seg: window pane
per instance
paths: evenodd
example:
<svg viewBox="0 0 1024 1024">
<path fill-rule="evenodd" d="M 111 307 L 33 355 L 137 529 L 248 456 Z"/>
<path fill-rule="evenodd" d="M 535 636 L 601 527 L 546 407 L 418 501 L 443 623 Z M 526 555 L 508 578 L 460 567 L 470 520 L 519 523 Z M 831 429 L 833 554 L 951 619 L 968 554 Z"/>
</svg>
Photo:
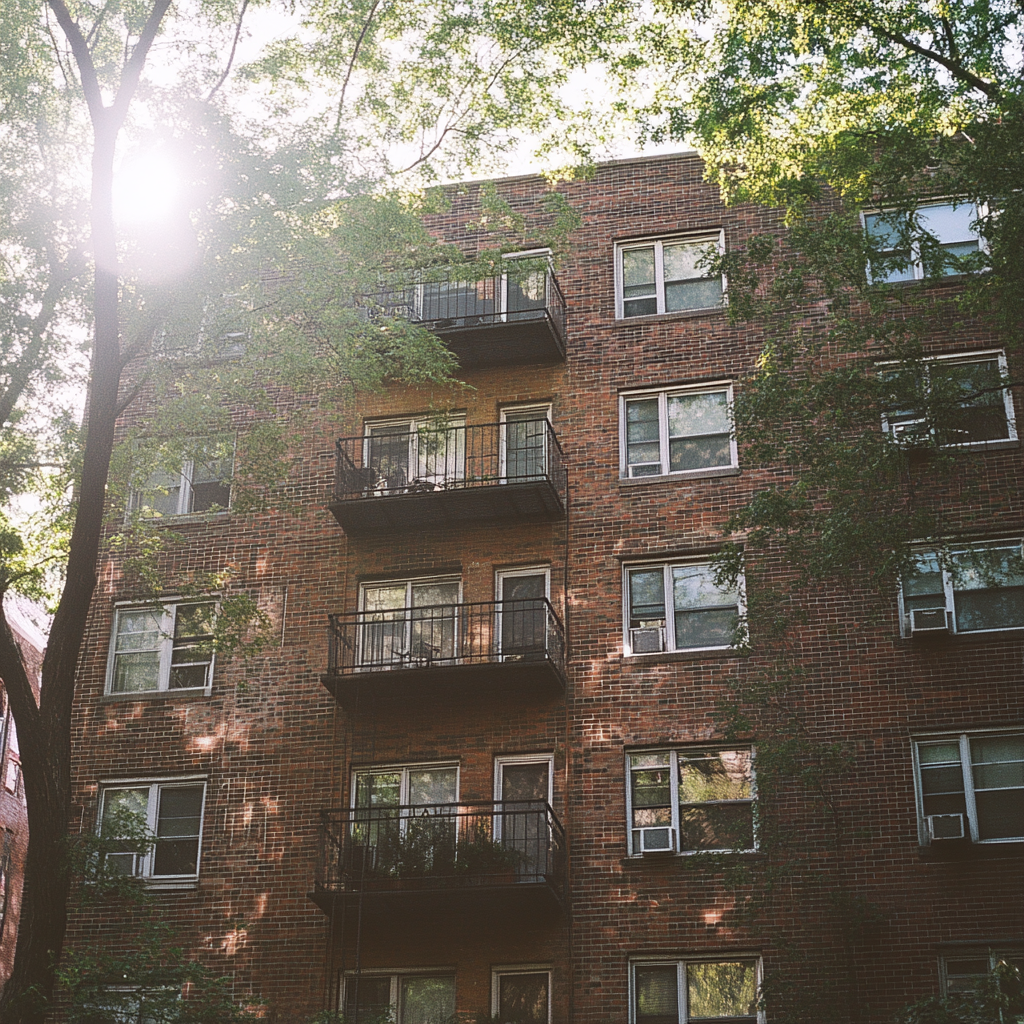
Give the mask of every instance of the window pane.
<svg viewBox="0 0 1024 1024">
<path fill-rule="evenodd" d="M 385 493 L 393 491 L 403 491 L 408 485 L 411 477 L 410 468 L 410 451 L 414 435 L 410 430 L 410 424 L 370 427 L 366 445 L 365 459 L 367 467 L 373 471 L 376 477 L 376 487 Z"/>
<path fill-rule="evenodd" d="M 905 599 L 938 596 L 940 605 L 945 603 L 942 575 L 937 554 L 929 552 L 915 555 L 913 568 L 903 579 L 902 586 Z M 921 603 L 914 603 L 912 607 L 922 607 Z"/>
<path fill-rule="evenodd" d="M 357 776 L 356 783 L 356 808 L 387 807 L 396 807 L 400 805 L 401 779 L 401 772 L 365 774 Z"/>
<path fill-rule="evenodd" d="M 922 764 L 953 763 L 960 765 L 960 748 L 958 743 L 954 742 L 925 743 L 919 746 L 919 759 Z"/>
<path fill-rule="evenodd" d="M 457 769 L 453 767 L 436 769 L 409 769 L 409 803 L 422 805 L 427 804 L 451 804 L 456 801 Z"/>
<path fill-rule="evenodd" d="M 455 1010 L 455 983 L 453 977 L 408 977 L 400 979 L 400 1007 L 399 1024 L 447 1024 L 447 1019 L 453 1015 Z"/>
<path fill-rule="evenodd" d="M 622 255 L 624 294 L 628 297 L 639 295 L 654 294 L 655 276 L 655 250 L 653 245 L 645 247 L 623 250 Z"/>
<path fill-rule="evenodd" d="M 710 804 L 680 807 L 680 849 L 684 851 L 713 850 L 748 850 L 754 847 L 753 836 L 752 807 L 750 803 L 737 804 Z"/>
<path fill-rule="evenodd" d="M 548 1020 L 548 972 L 539 972 L 531 974 L 511 975 L 502 975 L 498 977 L 499 995 L 499 1017 L 502 1024 L 545 1024 Z"/>
<path fill-rule="evenodd" d="M 632 778 L 632 804 L 634 809 L 641 808 L 662 807 L 671 808 L 671 792 L 670 769 L 666 767 L 661 769 L 634 769 L 631 774 Z M 660 818 L 652 823 L 661 823 Z"/>
<path fill-rule="evenodd" d="M 391 1010 L 391 976 L 377 977 L 364 975 L 359 978 L 347 978 L 345 984 L 345 1013 L 347 1020 L 353 1024 L 376 1024 Z"/>
<path fill-rule="evenodd" d="M 175 621 L 169 684 L 169 688 L 201 688 L 206 686 L 209 666 L 212 659 L 212 637 L 215 606 L 211 601 L 199 604 L 179 605 L 175 610 Z"/>
<path fill-rule="evenodd" d="M 660 472 L 660 445 L 659 400 L 655 398 L 626 402 L 626 426 L 627 464 L 631 467 L 650 466 L 653 473 Z M 634 468 L 631 475 L 643 475 Z"/>
<path fill-rule="evenodd" d="M 111 691 L 116 693 L 155 690 L 159 688 L 159 677 L 160 647 L 163 639 L 161 631 L 163 613 L 161 609 L 128 609 L 117 612 L 117 634 L 115 640 L 115 657 L 113 677 L 111 681 Z"/>
<path fill-rule="evenodd" d="M 1024 585 L 1024 561 L 1022 557 L 1020 544 L 1006 547 L 981 547 L 952 553 L 948 563 L 955 591 L 1007 587 L 1018 587 Z"/>
<path fill-rule="evenodd" d="M 630 616 L 632 628 L 647 624 L 664 623 L 665 616 L 664 599 L 664 574 L 660 568 L 651 570 L 632 570 L 629 574 Z"/>
<path fill-rule="evenodd" d="M 666 312 L 694 309 L 712 308 L 721 305 L 722 297 L 722 286 L 720 278 L 698 279 L 684 282 L 667 284 L 665 290 Z"/>
<path fill-rule="evenodd" d="M 952 403 L 952 407 L 941 408 L 944 421 L 941 431 L 942 442 L 951 444 L 1006 439 L 1009 434 L 1001 372 L 997 358 L 968 363 L 934 364 L 931 373 L 932 385 L 939 403 Z"/>
<path fill-rule="evenodd" d="M 127 654 L 119 654 L 115 656 L 114 674 L 111 684 L 111 691 L 115 693 L 140 692 L 159 689 L 159 651 Z"/>
<path fill-rule="evenodd" d="M 165 787 L 160 791 L 157 827 L 157 840 L 154 852 L 154 875 L 194 874 L 197 868 L 200 824 L 203 794 L 203 786 L 193 787 Z"/>
<path fill-rule="evenodd" d="M 871 243 L 883 249 L 894 249 L 907 240 L 909 231 L 907 215 L 894 211 L 888 211 L 883 213 L 864 215 L 865 227 Z"/>
<path fill-rule="evenodd" d="M 114 821 L 125 815 L 132 815 L 143 828 L 147 822 L 149 787 L 132 789 L 106 790 L 104 794 L 103 811 L 101 829 L 108 835 L 114 834 L 109 831 Z"/>
<path fill-rule="evenodd" d="M 737 962 L 733 963 L 691 963 L 687 965 L 688 1019 L 751 1016 L 756 1015 L 756 987 L 755 966 L 753 962 Z"/>
<path fill-rule="evenodd" d="M 1024 789 L 1010 789 L 1008 790 L 995 790 L 976 793 L 975 799 L 978 817 L 979 840 L 1018 838 L 1024 836 Z"/>
<path fill-rule="evenodd" d="M 976 219 L 975 207 L 970 204 L 955 205 L 951 204 L 920 207 L 918 211 L 918 219 L 921 229 L 934 236 L 939 243 L 961 242 L 976 239 L 976 232 L 970 226 Z"/>
<path fill-rule="evenodd" d="M 727 434 L 718 436 L 670 440 L 670 472 L 676 472 L 731 466 L 732 460 L 730 439 Z"/>
<path fill-rule="evenodd" d="M 714 579 L 714 571 L 710 565 L 702 564 L 673 567 L 672 572 L 674 595 L 674 606 L 676 610 L 696 609 L 737 604 L 736 591 L 719 586 Z"/>
<path fill-rule="evenodd" d="M 635 974 L 636 1024 L 678 1024 L 679 1019 L 678 1012 L 677 969 L 675 965 L 636 967 Z"/>
<path fill-rule="evenodd" d="M 672 437 L 699 434 L 729 433 L 730 428 L 728 412 L 727 393 L 723 391 L 704 394 L 689 394 L 668 396 L 669 433 Z"/>
<path fill-rule="evenodd" d="M 181 499 L 181 474 L 177 472 L 173 473 L 157 470 L 150 474 L 139 492 L 138 504 L 144 515 L 151 516 L 173 516 L 179 514 Z"/>
<path fill-rule="evenodd" d="M 989 972 L 989 961 L 987 955 L 967 958 L 946 959 L 945 963 L 946 977 L 946 993 L 974 991 L 987 977 Z"/>
<path fill-rule="evenodd" d="M 675 618 L 676 648 L 727 647 L 735 641 L 738 616 L 734 608 L 699 612 L 677 612 Z"/>
<path fill-rule="evenodd" d="M 976 590 L 954 593 L 954 607 L 957 632 L 1013 628 L 1024 626 L 1024 586 L 992 590 Z"/>
<path fill-rule="evenodd" d="M 751 794 L 751 754 L 749 750 L 734 751 L 679 753 L 679 795 L 681 803 L 693 803 L 720 800 L 749 799 Z"/>
</svg>

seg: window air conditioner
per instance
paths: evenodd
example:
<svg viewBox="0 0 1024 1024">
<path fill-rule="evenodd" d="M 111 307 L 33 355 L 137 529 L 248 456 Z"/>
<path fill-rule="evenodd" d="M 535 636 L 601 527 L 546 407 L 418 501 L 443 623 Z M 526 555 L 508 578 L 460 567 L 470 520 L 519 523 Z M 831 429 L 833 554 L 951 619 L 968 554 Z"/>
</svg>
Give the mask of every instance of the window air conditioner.
<svg viewBox="0 0 1024 1024">
<path fill-rule="evenodd" d="M 890 433 L 894 441 L 901 444 L 913 444 L 928 440 L 931 434 L 930 428 L 926 420 L 921 418 L 890 422 L 889 427 Z"/>
<path fill-rule="evenodd" d="M 639 843 L 640 853 L 644 855 L 675 854 L 675 830 L 668 826 L 644 828 L 637 830 L 639 834 Z"/>
<path fill-rule="evenodd" d="M 964 814 L 941 814 L 926 816 L 929 840 L 934 841 L 963 839 L 965 835 L 964 828 Z"/>
<path fill-rule="evenodd" d="M 929 633 L 944 633 L 949 632 L 949 619 L 945 605 L 940 607 L 920 608 L 911 609 L 909 614 L 910 622 L 910 634 L 915 635 Z"/>
<path fill-rule="evenodd" d="M 630 641 L 633 654 L 659 653 L 665 650 L 665 631 L 664 627 L 639 627 L 630 629 Z"/>
</svg>

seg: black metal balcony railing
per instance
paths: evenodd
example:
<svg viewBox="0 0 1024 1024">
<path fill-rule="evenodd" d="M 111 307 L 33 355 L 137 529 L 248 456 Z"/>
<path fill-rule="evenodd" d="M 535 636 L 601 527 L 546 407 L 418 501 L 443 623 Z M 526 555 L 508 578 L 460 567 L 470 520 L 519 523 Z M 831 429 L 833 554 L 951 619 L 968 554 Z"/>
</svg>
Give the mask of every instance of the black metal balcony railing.
<svg viewBox="0 0 1024 1024">
<path fill-rule="evenodd" d="M 545 887 L 561 902 L 565 890 L 566 848 L 564 829 L 546 801 L 494 801 L 469 803 L 362 808 L 322 812 L 316 892 L 321 894 L 378 893 L 419 893 L 486 888 Z"/>
<path fill-rule="evenodd" d="M 498 665 L 549 662 L 560 671 L 564 668 L 564 634 L 562 625 L 550 603 L 541 597 L 509 600 L 357 612 L 330 616 L 328 676 L 424 669 L 453 669 L 461 666 Z"/>
<path fill-rule="evenodd" d="M 493 274 L 468 277 L 458 268 L 430 272 L 429 278 L 392 283 L 366 298 L 368 305 L 386 316 L 395 316 L 423 325 L 446 340 L 463 367 L 558 361 L 565 360 L 566 301 L 551 268 L 538 267 L 535 261 L 511 261 L 499 266 Z"/>
</svg>

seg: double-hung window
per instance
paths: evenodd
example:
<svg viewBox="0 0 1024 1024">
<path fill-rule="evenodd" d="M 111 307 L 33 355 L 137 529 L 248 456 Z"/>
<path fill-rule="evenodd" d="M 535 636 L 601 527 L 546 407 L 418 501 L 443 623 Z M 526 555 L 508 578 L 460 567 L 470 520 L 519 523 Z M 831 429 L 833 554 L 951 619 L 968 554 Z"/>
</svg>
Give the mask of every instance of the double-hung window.
<svg viewBox="0 0 1024 1024">
<path fill-rule="evenodd" d="M 620 475 L 629 478 L 687 473 L 736 467 L 738 463 L 732 416 L 732 386 L 725 383 L 683 389 L 622 395 L 620 400 L 621 448 Z"/>
<path fill-rule="evenodd" d="M 183 780 L 145 781 L 104 785 L 101 791 L 100 832 L 107 839 L 126 838 L 126 848 L 122 853 L 116 850 L 106 853 L 106 865 L 109 872 L 171 882 L 185 882 L 198 876 L 205 792 L 205 780 Z M 127 836 L 122 831 L 128 818 L 134 819 L 134 834 Z M 148 833 L 149 842 L 139 842 Z"/>
<path fill-rule="evenodd" d="M 873 283 L 892 283 L 959 274 L 964 272 L 963 258 L 972 256 L 984 247 L 977 228 L 979 217 L 977 208 L 973 203 L 944 201 L 919 205 L 913 213 L 889 210 L 863 214 L 863 223 L 870 242 L 878 256 L 869 270 L 869 277 Z"/>
<path fill-rule="evenodd" d="M 923 846 L 951 840 L 968 840 L 974 843 L 995 843 L 1024 840 L 1024 733 L 979 732 L 922 738 L 915 741 L 915 769 L 917 785 L 920 842 Z"/>
<path fill-rule="evenodd" d="M 631 1024 L 686 1024 L 702 1020 L 712 1020 L 719 1024 L 730 1022 L 753 1024 L 758 1020 L 757 1006 L 760 964 L 755 957 L 738 957 L 734 959 L 690 959 L 674 961 L 636 962 L 632 965 Z"/>
<path fill-rule="evenodd" d="M 736 642 L 740 619 L 741 599 L 739 589 L 717 581 L 715 567 L 707 561 L 625 567 L 625 597 L 626 613 L 624 647 L 628 656 L 685 650 L 721 649 L 730 647 Z"/>
<path fill-rule="evenodd" d="M 458 655 L 458 612 L 461 584 L 458 578 L 432 578 L 364 584 L 361 590 L 358 666 L 370 670 L 386 667 L 417 667 L 453 661 Z"/>
<path fill-rule="evenodd" d="M 1007 964 L 1024 974 L 1024 951 L 1019 949 L 994 948 L 979 946 L 950 950 L 940 958 L 941 977 L 943 994 L 963 993 L 975 992 L 981 987 L 1000 964 Z"/>
<path fill-rule="evenodd" d="M 753 812 L 754 791 L 753 784 L 752 752 L 749 747 L 733 749 L 687 749 L 634 752 L 627 755 L 627 807 L 631 855 L 717 851 L 749 851 L 755 848 Z"/>
<path fill-rule="evenodd" d="M 400 972 L 362 971 L 359 975 L 346 975 L 342 978 L 340 1006 L 347 1024 L 447 1024 L 455 1015 L 455 973 Z"/>
<path fill-rule="evenodd" d="M 930 358 L 918 366 L 901 370 L 882 368 L 887 380 L 892 386 L 892 404 L 884 414 L 883 425 L 893 439 L 903 443 L 929 441 L 933 438 L 942 446 L 963 446 L 1018 440 L 1012 395 L 1006 383 L 1009 379 L 1005 354 L 1001 351 Z"/>
<path fill-rule="evenodd" d="M 950 632 L 958 634 L 990 632 L 1024 627 L 1024 556 L 1021 541 L 1016 540 L 959 546 L 938 550 L 925 549 L 915 552 L 912 567 L 903 579 L 901 587 L 901 616 L 905 636 Z"/>
<path fill-rule="evenodd" d="M 443 418 L 412 418 L 366 424 L 363 463 L 372 475 L 371 487 L 380 495 L 388 495 L 436 489 L 464 482 L 466 467 L 466 426 L 464 416 Z"/>
<path fill-rule="evenodd" d="M 683 311 L 718 308 L 723 303 L 723 279 L 709 270 L 705 264 L 709 250 L 722 250 L 723 240 L 721 231 L 705 235 L 641 241 L 619 244 L 616 249 L 617 318 L 627 318 Z"/>
<path fill-rule="evenodd" d="M 225 510 L 229 507 L 234 460 L 234 438 L 201 438 L 188 441 L 176 446 L 173 453 L 162 453 L 160 462 L 132 492 L 129 508 L 147 519 Z"/>
<path fill-rule="evenodd" d="M 124 607 L 116 609 L 113 638 L 108 669 L 108 694 L 206 689 L 211 685 L 214 656 L 214 628 L 216 604 L 210 601 L 172 603 L 160 606 Z"/>
<path fill-rule="evenodd" d="M 528 966 L 517 966 L 506 968 L 495 968 L 492 972 L 492 1015 L 494 1020 L 514 1024 L 550 1024 L 551 1018 L 550 990 L 551 986 L 551 971 L 547 968 Z"/>
</svg>

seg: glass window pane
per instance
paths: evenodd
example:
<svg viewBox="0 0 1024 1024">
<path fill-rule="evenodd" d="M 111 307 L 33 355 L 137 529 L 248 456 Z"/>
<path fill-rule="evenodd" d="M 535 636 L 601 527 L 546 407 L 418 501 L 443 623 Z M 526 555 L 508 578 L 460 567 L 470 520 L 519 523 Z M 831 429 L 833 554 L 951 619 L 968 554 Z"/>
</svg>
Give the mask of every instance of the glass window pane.
<svg viewBox="0 0 1024 1024">
<path fill-rule="evenodd" d="M 665 290 L 666 312 L 710 308 L 722 305 L 722 284 L 720 278 L 702 279 L 667 284 Z"/>
<path fill-rule="evenodd" d="M 729 800 L 748 799 L 751 795 L 751 752 L 747 750 L 679 753 L 679 798 L 682 803 L 693 803 L 717 800 Z"/>
<path fill-rule="evenodd" d="M 451 977 L 419 977 L 413 976 L 400 979 L 399 1024 L 446 1024 L 455 1011 L 455 980 Z"/>
<path fill-rule="evenodd" d="M 955 552 L 949 557 L 949 569 L 955 591 L 981 589 L 1024 586 L 1024 562 L 1019 544 L 1005 547 L 981 547 Z"/>
<path fill-rule="evenodd" d="M 623 281 L 626 298 L 638 295 L 653 294 L 655 282 L 655 250 L 653 246 L 622 250 Z"/>
<path fill-rule="evenodd" d="M 387 807 L 396 807 L 400 805 L 401 779 L 401 772 L 390 772 L 386 773 L 360 774 L 356 780 L 356 808 Z"/>
<path fill-rule="evenodd" d="M 160 791 L 157 831 L 157 837 L 199 836 L 203 793 L 203 787 L 171 788 L 165 787 Z"/>
<path fill-rule="evenodd" d="M 504 1024 L 544 1024 L 548 1021 L 548 976 L 547 971 L 529 974 L 500 975 L 498 979 L 499 1020 Z"/>
<path fill-rule="evenodd" d="M 670 806 L 671 802 L 671 787 L 670 770 L 667 766 L 660 769 L 635 769 L 631 772 L 632 782 L 632 802 L 634 807 Z"/>
<path fill-rule="evenodd" d="M 457 798 L 457 769 L 453 767 L 441 768 L 409 769 L 409 803 L 414 805 L 437 804 L 453 804 Z"/>
<path fill-rule="evenodd" d="M 736 591 L 718 585 L 715 581 L 713 568 L 706 564 L 674 566 L 672 571 L 674 598 L 674 606 L 676 610 L 696 609 L 737 604 Z"/>
<path fill-rule="evenodd" d="M 940 742 L 938 743 L 923 743 L 919 745 L 919 759 L 922 764 L 951 763 L 960 764 L 960 748 L 957 742 Z"/>
<path fill-rule="evenodd" d="M 678 1024 L 678 1000 L 677 967 L 673 965 L 666 965 L 639 967 L 635 968 L 635 978 L 636 1024 Z"/>
<path fill-rule="evenodd" d="M 865 215 L 864 221 L 867 233 L 872 244 L 882 249 L 895 249 L 908 240 L 909 236 L 909 228 L 908 219 L 905 214 L 894 211 L 888 211 L 882 213 Z"/>
<path fill-rule="evenodd" d="M 105 790 L 104 795 L 103 811 L 101 828 L 109 835 L 112 822 L 125 815 L 129 814 L 136 818 L 139 824 L 144 827 L 147 825 L 149 787 L 131 789 Z"/>
<path fill-rule="evenodd" d="M 697 265 L 702 259 L 707 250 L 714 244 L 706 240 L 698 242 L 672 243 L 663 245 L 663 256 L 664 274 L 666 283 L 693 278 L 708 277 L 708 270 L 704 268 L 698 269 Z"/>
<path fill-rule="evenodd" d="M 964 792 L 964 782 L 961 768 L 959 764 L 953 766 L 923 766 L 921 772 L 922 791 L 925 796 L 942 794 L 959 793 Z"/>
<path fill-rule="evenodd" d="M 730 439 L 727 435 L 682 439 L 671 439 L 670 444 L 670 472 L 677 472 L 731 466 L 732 458 Z"/>
<path fill-rule="evenodd" d="M 141 692 L 159 689 L 159 675 L 160 657 L 158 651 L 120 654 L 115 655 L 114 671 L 111 683 L 111 692 L 116 693 Z"/>
<path fill-rule="evenodd" d="M 677 649 L 712 647 L 727 647 L 735 641 L 738 616 L 735 608 L 699 612 L 677 612 L 675 616 L 676 644 Z"/>
<path fill-rule="evenodd" d="M 971 225 L 976 219 L 975 207 L 970 204 L 955 205 L 951 204 L 936 205 L 920 207 L 917 212 L 920 228 L 932 235 L 941 243 L 960 242 L 976 238 L 976 233 Z"/>
<path fill-rule="evenodd" d="M 664 574 L 660 568 L 649 570 L 631 570 L 629 574 L 629 586 L 631 626 L 636 627 L 643 623 L 664 622 L 665 615 L 664 600 Z"/>
<path fill-rule="evenodd" d="M 118 631 L 116 639 L 116 648 L 117 652 L 128 651 L 152 650 L 159 647 L 161 638 L 162 609 L 135 609 L 118 611 Z"/>
<path fill-rule="evenodd" d="M 751 1016 L 756 1015 L 756 978 L 754 961 L 722 963 L 691 963 L 687 965 L 688 1019 Z"/>
<path fill-rule="evenodd" d="M 403 584 L 366 587 L 363 591 L 363 607 L 365 612 L 372 612 L 384 610 L 395 610 L 404 608 L 406 604 L 407 592 L 407 585 Z"/>
<path fill-rule="evenodd" d="M 702 434 L 728 433 L 730 429 L 728 412 L 727 393 L 723 391 L 711 393 L 674 395 L 668 397 L 669 435 L 675 437 Z"/>
<path fill-rule="evenodd" d="M 1024 836 L 1024 789 L 977 791 L 975 798 L 978 817 L 979 840 L 1012 839 Z"/>
<path fill-rule="evenodd" d="M 391 976 L 377 977 L 364 975 L 358 978 L 347 978 L 345 984 L 345 1013 L 347 1020 L 354 1024 L 377 1024 L 384 1014 L 390 1013 L 391 1005 Z"/>
<path fill-rule="evenodd" d="M 904 578 L 902 582 L 904 597 L 910 597 L 944 595 L 941 569 L 937 554 L 932 552 L 915 554 L 913 567 Z"/>
<path fill-rule="evenodd" d="M 139 491 L 138 506 L 145 516 L 173 516 L 179 514 L 181 503 L 181 472 L 170 473 L 160 470 L 151 473 Z"/>
<path fill-rule="evenodd" d="M 679 811 L 680 829 L 680 851 L 717 850 L 748 850 L 754 847 L 752 805 L 746 802 L 741 804 L 710 804 L 681 806 Z"/>
<path fill-rule="evenodd" d="M 989 590 L 972 590 L 954 593 L 954 609 L 957 632 L 963 632 L 1024 627 L 1024 586 Z"/>
</svg>

